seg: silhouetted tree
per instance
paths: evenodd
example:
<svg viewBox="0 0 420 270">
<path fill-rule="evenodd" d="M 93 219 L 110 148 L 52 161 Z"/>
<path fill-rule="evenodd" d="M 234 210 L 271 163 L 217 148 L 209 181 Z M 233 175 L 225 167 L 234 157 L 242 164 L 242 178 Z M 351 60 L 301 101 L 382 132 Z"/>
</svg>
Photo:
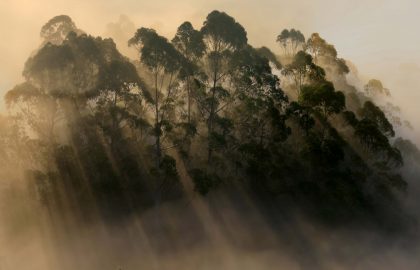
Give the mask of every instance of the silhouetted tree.
<svg viewBox="0 0 420 270">
<path fill-rule="evenodd" d="M 49 42 L 55 45 L 60 45 L 67 37 L 67 36 L 71 31 L 79 35 L 83 33 L 83 31 L 77 28 L 74 22 L 69 16 L 65 15 L 59 15 L 61 16 L 56 16 L 48 21 L 41 29 L 40 35 L 44 40 L 44 44 Z"/>
<path fill-rule="evenodd" d="M 179 26 L 176 34 L 172 41 L 174 45 L 183 55 L 187 61 L 184 61 L 182 64 L 181 74 L 182 78 L 185 82 L 186 86 L 187 98 L 187 123 L 191 125 L 191 117 L 192 87 L 194 82 L 192 80 L 194 76 L 198 73 L 198 68 L 196 64 L 203 55 L 205 51 L 205 45 L 203 39 L 202 33 L 199 31 L 194 29 L 190 22 L 185 22 Z"/>
<path fill-rule="evenodd" d="M 338 58 L 338 54 L 334 46 L 325 41 L 318 33 L 314 33 L 307 41 L 305 47 L 306 51 L 313 56 L 313 61 L 318 65 L 322 66 L 326 70 L 330 70 L 334 74 L 341 76 L 346 74 L 350 72 L 350 70 L 347 65 L 345 60 L 341 58 Z"/>
<path fill-rule="evenodd" d="M 326 120 L 333 113 L 337 114 L 341 112 L 345 107 L 345 97 L 343 93 L 339 91 L 335 91 L 333 84 L 329 82 L 324 82 L 324 83 L 305 86 L 302 89 L 301 94 L 299 97 L 299 103 L 312 109 L 320 113 Z"/>
<path fill-rule="evenodd" d="M 298 30 L 296 30 L 292 28 L 291 30 L 285 29 L 278 35 L 276 40 L 282 47 L 286 56 L 293 56 L 301 49 L 303 49 L 303 45 L 305 44 L 305 38 L 303 34 Z"/>
<path fill-rule="evenodd" d="M 156 167 L 159 168 L 162 156 L 162 151 L 161 138 L 164 132 L 168 132 L 173 128 L 173 124 L 168 119 L 168 115 L 172 105 L 174 92 L 176 91 L 175 86 L 177 75 L 182 65 L 183 57 L 167 39 L 157 34 L 155 30 L 146 28 L 140 28 L 130 40 L 128 44 L 139 47 L 140 60 L 152 73 L 153 77 L 154 97 L 154 135 L 156 139 Z M 163 93 L 163 87 L 166 87 L 166 93 Z"/>
<path fill-rule="evenodd" d="M 282 67 L 282 65 L 279 60 L 278 60 L 276 55 L 268 48 L 263 46 L 263 47 L 257 49 L 257 52 L 262 56 L 266 58 L 272 63 L 274 64 L 277 69 L 281 69 Z"/>
<path fill-rule="evenodd" d="M 247 34 L 244 28 L 231 17 L 224 12 L 212 11 L 207 17 L 201 30 L 206 47 L 206 57 L 208 64 L 208 73 L 209 83 L 205 108 L 207 112 L 208 138 L 208 159 L 211 160 L 213 148 L 213 138 L 218 137 L 214 130 L 214 124 L 217 118 L 217 113 L 220 102 L 229 93 L 222 87 L 222 81 L 228 73 L 227 66 L 227 62 L 232 53 L 243 48 L 247 43 Z"/>
<path fill-rule="evenodd" d="M 374 122 L 381 132 L 387 136 L 392 137 L 396 136 L 392 125 L 386 117 L 383 111 L 371 101 L 366 101 L 363 107 L 359 112 L 361 116 L 373 122 Z"/>
<path fill-rule="evenodd" d="M 313 63 L 311 55 L 307 54 L 303 51 L 299 51 L 295 56 L 292 62 L 283 68 L 282 74 L 286 76 L 291 77 L 295 85 L 297 94 L 299 97 L 303 85 L 310 82 L 315 82 L 324 81 L 325 73 L 323 69 Z"/>
</svg>

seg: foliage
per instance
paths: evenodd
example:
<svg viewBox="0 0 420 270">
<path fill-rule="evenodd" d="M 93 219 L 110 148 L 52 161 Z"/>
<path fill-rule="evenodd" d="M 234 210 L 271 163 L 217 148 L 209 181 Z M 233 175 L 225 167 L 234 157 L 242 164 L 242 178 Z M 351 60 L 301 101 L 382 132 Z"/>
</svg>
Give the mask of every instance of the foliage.
<svg viewBox="0 0 420 270">
<path fill-rule="evenodd" d="M 291 56 L 295 55 L 299 50 L 303 48 L 303 44 L 305 43 L 305 38 L 303 34 L 298 30 L 296 30 L 292 28 L 291 30 L 285 29 L 278 35 L 276 40 L 282 47 L 286 55 Z"/>
<path fill-rule="evenodd" d="M 279 60 L 278 60 L 276 55 L 268 48 L 264 46 L 262 47 L 257 49 L 257 52 L 262 56 L 266 58 L 271 62 L 272 62 L 277 69 L 281 69 L 282 67 L 282 65 Z"/>
<path fill-rule="evenodd" d="M 230 49 L 234 50 L 239 49 L 247 43 L 247 35 L 245 29 L 231 17 L 224 12 L 220 12 L 215 10 L 209 13 L 201 29 L 201 32 L 207 41 L 207 48 L 214 52 L 221 52 Z"/>
<path fill-rule="evenodd" d="M 40 36 L 44 39 L 44 43 L 51 43 L 55 45 L 59 45 L 66 39 L 67 35 L 71 32 L 78 34 L 82 34 L 84 32 L 78 29 L 73 21 L 69 16 L 65 15 L 59 15 L 49 20 L 41 29 Z"/>
<path fill-rule="evenodd" d="M 385 115 L 383 111 L 371 101 L 366 101 L 363 107 L 359 112 L 361 116 L 373 122 L 374 122 L 381 132 L 387 136 L 392 137 L 396 136 L 392 125 L 388 120 Z"/>
<path fill-rule="evenodd" d="M 313 56 L 315 62 L 320 65 L 325 69 L 330 69 L 332 73 L 339 77 L 344 75 L 350 72 L 350 70 L 347 65 L 345 60 L 341 58 L 338 58 L 338 54 L 334 46 L 325 41 L 318 33 L 314 33 L 308 39 L 305 46 L 306 51 Z"/>
<path fill-rule="evenodd" d="M 294 57 L 292 63 L 289 64 L 282 70 L 282 74 L 292 78 L 295 85 L 298 96 L 299 96 L 301 91 L 304 84 L 315 82 L 322 82 L 325 78 L 325 71 L 320 67 L 313 63 L 313 59 L 311 55 L 308 54 L 303 51 L 299 51 Z"/>
<path fill-rule="evenodd" d="M 199 193 L 202 195 L 205 195 L 209 193 L 211 189 L 213 189 L 217 187 L 217 186 L 221 184 L 221 180 L 218 176 L 214 174 L 210 174 L 200 169 L 192 169 L 190 172 L 194 185 L 194 189 Z"/>
<path fill-rule="evenodd" d="M 343 93 L 339 91 L 335 91 L 334 86 L 329 81 L 324 83 L 311 86 L 304 86 L 299 97 L 299 102 L 303 105 L 311 108 L 317 111 L 322 114 L 327 119 L 331 114 L 335 113 L 336 114 L 341 112 L 345 107 L 345 97 Z"/>
<path fill-rule="evenodd" d="M 380 95 L 389 96 L 390 96 L 390 90 L 384 87 L 381 81 L 376 79 L 371 79 L 364 87 L 365 92 L 370 96 Z"/>
<path fill-rule="evenodd" d="M 255 48 L 249 45 L 245 29 L 233 18 L 224 12 L 213 11 L 207 17 L 199 31 L 189 22 L 182 23 L 171 41 L 149 28 L 140 27 L 127 43 L 137 49 L 139 59 L 131 61 L 119 53 L 113 40 L 83 34 L 67 15 L 54 18 L 42 28 L 42 35 L 47 41 L 26 62 L 23 74 L 25 81 L 7 92 L 5 99 L 10 114 L 7 120 L 0 118 L 0 156 L 3 166 L 13 165 L 25 172 L 35 198 L 53 214 L 81 211 L 82 218 L 94 213 L 109 217 L 113 215 L 129 215 L 152 206 L 158 207 L 167 200 L 185 199 L 182 183 L 191 179 L 195 191 L 204 196 L 215 189 L 229 190 L 228 194 L 244 191 L 267 207 L 280 211 L 283 200 L 290 200 L 293 205 L 329 221 L 336 219 L 347 220 L 376 213 L 379 204 L 394 208 L 394 193 L 406 191 L 407 185 L 396 169 L 403 164 L 402 152 L 415 158 L 419 152 L 408 142 L 397 139 L 393 147 L 388 139 L 395 136 L 394 128 L 382 110 L 346 82 L 344 75 L 350 72 L 345 61 L 339 58 L 336 49 L 315 33 L 306 42 L 302 33 L 296 29 L 284 30 L 277 40 L 292 58 L 284 67 L 268 47 Z M 369 87 L 383 88 L 378 82 L 370 81 Z M 280 84 L 289 78 L 293 84 Z M 349 98 L 354 106 L 345 106 Z M 295 89 L 298 96 L 289 95 Z M 276 75 L 279 70 L 284 77 Z M 13 160 L 22 160 L 18 165 Z"/>
</svg>

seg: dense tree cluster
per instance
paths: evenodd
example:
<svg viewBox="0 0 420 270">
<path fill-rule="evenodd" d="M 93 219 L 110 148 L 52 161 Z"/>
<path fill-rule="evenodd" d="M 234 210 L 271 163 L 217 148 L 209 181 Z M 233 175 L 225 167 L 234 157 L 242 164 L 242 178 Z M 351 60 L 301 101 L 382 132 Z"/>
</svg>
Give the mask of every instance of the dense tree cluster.
<svg viewBox="0 0 420 270">
<path fill-rule="evenodd" d="M 127 43 L 138 51 L 138 59 L 132 61 L 120 54 L 112 40 L 83 34 L 67 16 L 57 16 L 42 28 L 41 35 L 45 40 L 43 46 L 26 62 L 24 72 L 25 81 L 8 92 L 5 97 L 10 113 L 8 119 L 1 119 L 0 142 L 6 158 L 26 151 L 20 167 L 33 188 L 35 196 L 50 210 L 77 209 L 83 214 L 99 211 L 104 214 L 137 211 L 165 201 L 184 197 L 179 172 L 180 166 L 185 167 L 196 191 L 203 195 L 218 189 L 240 186 L 252 195 L 260 196 L 281 209 L 280 198 L 286 198 L 303 209 L 329 220 L 339 220 L 366 216 L 380 212 L 378 204 L 386 208 L 396 202 L 390 198 L 394 191 L 406 184 L 395 169 L 402 164 L 402 155 L 388 140 L 395 135 L 393 127 L 381 109 L 369 100 L 361 106 L 356 103 L 346 108 L 351 87 L 330 79 L 350 72 L 344 60 L 337 57 L 337 50 L 315 33 L 307 41 L 300 31 L 294 29 L 282 31 L 277 40 L 291 60 L 283 66 L 279 57 L 265 47 L 256 49 L 249 45 L 245 29 L 233 18 L 224 12 L 212 11 L 198 30 L 189 22 L 182 23 L 171 40 L 158 34 L 154 29 L 140 27 Z M 347 139 L 346 130 L 351 130 L 358 139 Z M 292 82 L 281 89 L 281 81 Z M 378 84 L 369 82 L 369 90 Z M 64 203 L 63 197 L 71 202 L 70 206 Z M 272 69 L 280 70 L 277 77 Z M 383 196 L 384 188 L 390 196 Z"/>
</svg>

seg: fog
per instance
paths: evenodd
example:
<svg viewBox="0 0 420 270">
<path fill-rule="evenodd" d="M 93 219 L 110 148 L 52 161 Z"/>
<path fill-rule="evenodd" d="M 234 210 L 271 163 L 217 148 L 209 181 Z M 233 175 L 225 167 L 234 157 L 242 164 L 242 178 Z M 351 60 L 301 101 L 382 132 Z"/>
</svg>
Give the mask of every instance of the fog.
<svg viewBox="0 0 420 270">
<path fill-rule="evenodd" d="M 366 78 L 378 78 L 390 89 L 405 113 L 412 119 L 420 114 L 419 107 L 414 105 L 420 98 L 419 84 L 420 38 L 417 28 L 420 20 L 416 12 L 420 7 L 420 3 L 415 0 L 396 1 L 392 0 L 352 1 L 338 0 L 296 1 L 274 0 L 255 1 L 247 0 L 204 1 L 188 0 L 177 1 L 101 0 L 86 1 L 78 0 L 71 1 L 59 0 L 1 0 L 0 5 L 0 33 L 2 40 L 0 47 L 0 93 L 4 93 L 18 81 L 24 62 L 33 50 L 35 44 L 39 44 L 39 29 L 47 21 L 58 14 L 66 14 L 73 18 L 79 27 L 94 35 L 105 35 L 107 24 L 118 21 L 121 14 L 127 15 L 134 23 L 136 27 L 147 26 L 155 28 L 168 37 L 172 36 L 178 25 L 187 19 L 197 26 L 201 25 L 203 19 L 208 12 L 214 9 L 224 10 L 237 19 L 247 29 L 251 45 L 259 46 L 264 45 L 279 51 L 275 38 L 283 28 L 292 27 L 299 29 L 306 35 L 317 32 L 337 48 L 341 57 L 351 60 Z M 412 121 L 418 131 L 420 128 L 420 121 Z"/>
<path fill-rule="evenodd" d="M 412 218 L 410 229 L 404 232 L 380 231 L 350 223 L 348 227 L 333 228 L 311 222 L 301 213 L 291 208 L 282 215 L 274 215 L 276 209 L 265 208 L 258 200 L 241 191 L 214 192 L 207 198 L 200 197 L 193 189 L 191 180 L 182 161 L 177 157 L 179 174 L 187 197 L 175 202 L 164 202 L 159 209 L 151 208 L 141 213 L 110 221 L 98 215 L 85 220 L 73 209 L 61 214 L 62 220 L 55 219 L 40 204 L 29 202 L 27 184 L 15 181 L 17 168 L 0 168 L 3 173 L 0 180 L 0 270 L 18 269 L 23 270 L 78 269 L 83 270 L 176 269 L 249 269 L 334 270 L 361 269 L 420 269 L 419 231 L 417 227 L 419 184 L 418 180 L 419 165 L 409 161 L 401 172 L 406 175 L 409 186 L 405 204 Z M 281 48 L 275 42 L 275 38 L 283 28 L 298 28 L 307 36 L 314 32 L 320 33 L 329 43 L 334 44 L 340 56 L 352 62 L 358 69 L 358 90 L 371 79 L 379 79 L 391 92 L 391 101 L 401 108 L 403 118 L 409 120 L 414 129 L 402 129 L 396 134 L 410 139 L 420 147 L 420 105 L 420 34 L 417 29 L 420 19 L 416 14 L 420 7 L 420 2 L 413 0 L 394 1 L 390 0 L 354 1 L 336 0 L 298 1 L 274 0 L 257 1 L 243 0 L 208 1 L 196 0 L 169 1 L 117 0 L 68 1 L 62 0 L 0 0 L 0 97 L 23 79 L 21 75 L 25 61 L 41 43 L 38 30 L 51 18 L 60 14 L 68 14 L 79 28 L 93 35 L 114 38 L 120 51 L 133 59 L 137 52 L 124 44 L 140 26 L 152 27 L 167 37 L 172 37 L 178 25 L 187 19 L 199 28 L 207 13 L 214 9 L 226 11 L 246 28 L 251 45 L 268 47 L 278 54 Z M 5 103 L 0 101 L 0 112 L 5 113 Z"/>
</svg>

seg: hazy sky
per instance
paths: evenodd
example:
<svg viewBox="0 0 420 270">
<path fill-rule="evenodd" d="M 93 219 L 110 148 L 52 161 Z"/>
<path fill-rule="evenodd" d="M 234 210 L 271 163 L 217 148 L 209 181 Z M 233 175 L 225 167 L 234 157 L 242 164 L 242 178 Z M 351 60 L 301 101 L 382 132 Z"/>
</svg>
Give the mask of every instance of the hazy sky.
<svg viewBox="0 0 420 270">
<path fill-rule="evenodd" d="M 307 35 L 313 32 L 318 32 L 329 42 L 335 45 L 341 56 L 354 62 L 362 74 L 381 79 L 393 92 L 399 100 L 420 101 L 420 76 L 420 18 L 418 14 L 420 7 L 420 0 L 261 0 L 257 1 L 243 0 L 179 0 L 173 1 L 153 0 L 0 0 L 0 94 L 4 93 L 19 79 L 24 62 L 30 54 L 39 44 L 39 31 L 42 25 L 55 15 L 66 14 L 73 18 L 78 27 L 91 34 L 102 35 L 107 24 L 118 20 L 119 14 L 126 14 L 138 27 L 147 26 L 157 28 L 163 35 L 172 35 L 179 24 L 188 19 L 198 28 L 207 14 L 214 9 L 224 10 L 234 17 L 246 28 L 251 44 L 256 46 L 267 45 L 278 52 L 279 48 L 274 42 L 276 35 L 284 28 L 298 28 Z M 420 109 L 414 103 L 407 108 L 409 116 L 420 115 Z"/>
</svg>

